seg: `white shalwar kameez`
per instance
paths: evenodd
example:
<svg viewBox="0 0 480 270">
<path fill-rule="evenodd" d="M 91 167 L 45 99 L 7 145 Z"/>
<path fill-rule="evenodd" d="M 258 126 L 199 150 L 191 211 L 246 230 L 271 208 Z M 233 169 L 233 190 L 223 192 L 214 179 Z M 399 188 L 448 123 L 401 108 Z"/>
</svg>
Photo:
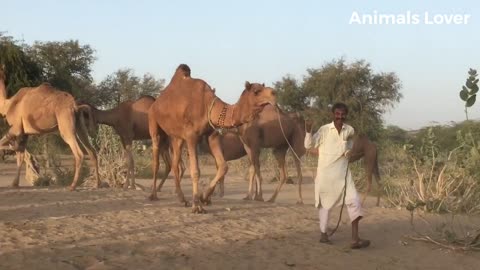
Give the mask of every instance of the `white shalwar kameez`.
<svg viewBox="0 0 480 270">
<path fill-rule="evenodd" d="M 345 178 L 347 176 L 345 206 L 347 207 L 350 219 L 352 221 L 362 216 L 361 206 L 360 201 L 351 176 L 350 170 L 346 171 L 348 166 L 348 159 L 345 154 L 352 149 L 354 129 L 350 125 L 343 124 L 340 134 L 332 123 L 322 126 L 312 137 L 312 133 L 306 133 L 304 144 L 306 149 L 319 147 L 319 154 L 317 172 L 315 180 L 315 205 L 319 210 L 320 226 L 321 232 L 326 233 L 328 221 L 329 211 L 331 208 L 342 204 L 343 195 L 343 191 L 345 184 Z"/>
</svg>

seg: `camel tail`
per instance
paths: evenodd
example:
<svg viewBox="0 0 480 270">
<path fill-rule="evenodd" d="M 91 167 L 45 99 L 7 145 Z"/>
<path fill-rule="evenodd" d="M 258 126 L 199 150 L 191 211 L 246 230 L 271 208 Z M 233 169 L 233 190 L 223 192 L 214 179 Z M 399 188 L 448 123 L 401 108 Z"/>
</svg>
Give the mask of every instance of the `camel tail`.
<svg viewBox="0 0 480 270">
<path fill-rule="evenodd" d="M 84 118 L 82 114 L 80 114 L 80 125 L 83 130 L 86 134 L 94 134 L 96 129 L 95 130 L 95 125 L 92 113 L 91 108 L 89 105 L 84 104 L 80 105 L 77 105 L 76 110 L 78 112 L 83 113 L 81 112 L 86 112 L 88 116 L 89 121 L 88 126 L 88 130 L 85 123 L 85 116 Z"/>
</svg>

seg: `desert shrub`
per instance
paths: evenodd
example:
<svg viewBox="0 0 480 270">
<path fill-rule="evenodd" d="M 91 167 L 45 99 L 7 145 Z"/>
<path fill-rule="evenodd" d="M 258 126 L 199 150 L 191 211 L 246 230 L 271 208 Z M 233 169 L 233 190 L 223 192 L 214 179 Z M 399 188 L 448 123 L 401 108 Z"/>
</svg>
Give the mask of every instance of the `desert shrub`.
<svg viewBox="0 0 480 270">
<path fill-rule="evenodd" d="M 480 185 L 474 167 L 479 165 L 476 154 L 477 150 L 476 146 L 470 145 L 459 135 L 459 146 L 449 151 L 440 148 L 433 128 L 429 130 L 421 139 L 422 143 L 418 148 L 408 144 L 401 149 L 397 149 L 392 161 L 383 165 L 383 175 L 386 197 L 392 204 L 412 209 L 420 207 L 426 211 L 440 213 L 480 213 Z"/>
</svg>

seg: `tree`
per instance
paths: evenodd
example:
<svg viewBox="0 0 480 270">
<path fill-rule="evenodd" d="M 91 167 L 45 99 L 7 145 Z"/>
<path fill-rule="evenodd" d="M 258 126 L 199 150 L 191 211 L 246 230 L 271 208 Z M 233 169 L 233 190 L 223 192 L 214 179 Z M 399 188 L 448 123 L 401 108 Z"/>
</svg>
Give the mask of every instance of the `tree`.
<svg viewBox="0 0 480 270">
<path fill-rule="evenodd" d="M 68 92 L 77 98 L 90 101 L 92 94 L 93 88 L 92 84 L 93 80 L 91 74 L 91 67 L 95 60 L 94 51 L 89 45 L 81 45 L 78 40 L 71 40 L 62 42 L 53 41 L 43 42 L 36 41 L 28 50 L 29 55 L 40 67 L 43 74 L 44 80 L 60 90 Z"/>
<path fill-rule="evenodd" d="M 330 112 L 330 105 L 336 102 L 345 102 L 349 107 L 349 122 L 353 124 L 357 133 L 365 134 L 374 139 L 378 138 L 383 123 L 382 116 L 386 111 L 394 106 L 403 97 L 400 92 L 401 84 L 396 74 L 392 72 L 388 73 L 375 73 L 370 64 L 363 60 L 357 61 L 349 64 L 343 59 L 339 59 L 327 63 L 318 69 L 307 69 L 307 74 L 303 79 L 303 83 L 299 85 L 289 77 L 284 77 L 281 81 L 274 83 L 278 93 L 278 100 L 284 109 L 303 110 L 307 109 L 314 114 L 318 124 L 323 124 L 331 121 Z"/>
<path fill-rule="evenodd" d="M 166 81 L 162 79 L 157 80 L 150 74 L 144 74 L 142 79 L 135 75 L 132 69 L 121 69 L 108 76 L 97 86 L 96 98 L 99 102 L 98 106 L 115 107 L 120 103 L 127 100 L 134 100 L 143 95 L 150 95 L 155 97 L 164 87 Z"/>
<path fill-rule="evenodd" d="M 38 84 L 43 80 L 40 66 L 30 57 L 25 52 L 27 45 L 23 44 L 9 36 L 4 35 L 0 32 L 0 65 L 4 65 L 6 69 L 6 85 L 8 93 L 8 96 L 12 96 L 22 87 L 39 85 Z"/>
</svg>

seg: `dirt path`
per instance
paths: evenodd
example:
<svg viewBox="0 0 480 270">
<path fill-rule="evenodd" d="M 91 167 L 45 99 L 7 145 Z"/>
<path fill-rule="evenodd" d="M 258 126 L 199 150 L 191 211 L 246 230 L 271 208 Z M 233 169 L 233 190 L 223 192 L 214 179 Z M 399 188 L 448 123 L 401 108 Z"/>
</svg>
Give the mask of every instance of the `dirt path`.
<svg viewBox="0 0 480 270">
<path fill-rule="evenodd" d="M 0 187 L 0 269 L 478 269 L 480 262 L 480 253 L 456 253 L 423 243 L 410 241 L 402 236 L 411 233 L 408 213 L 404 210 L 370 207 L 375 201 L 368 201 L 365 218 L 361 224 L 361 234 L 372 241 L 372 246 L 367 249 L 353 251 L 348 249 L 350 230 L 346 215 L 337 234 L 332 239 L 335 243 L 330 246 L 319 243 L 317 212 L 313 206 L 313 186 L 309 178 L 304 188 L 306 206 L 296 206 L 296 188 L 292 185 L 286 185 L 275 204 L 243 201 L 247 185 L 239 176 L 230 175 L 226 185 L 226 198 L 213 198 L 213 205 L 206 207 L 208 213 L 204 215 L 195 215 L 179 204 L 171 193 L 173 189 L 172 180 L 168 181 L 163 192 L 159 194 L 160 201 L 152 202 L 146 200 L 147 193 L 140 191 L 127 191 L 112 189 L 93 190 L 81 189 L 76 192 L 70 192 L 63 188 L 23 188 L 16 190 Z M 190 197 L 190 182 L 187 177 L 182 184 L 185 194 Z M 275 185 L 268 183 L 264 185 L 266 195 L 270 195 Z M 3 175 L 0 179 L 0 186 L 7 186 L 11 179 Z M 338 217 L 338 211 L 334 211 L 331 221 L 332 227 Z M 149 185 L 151 181 L 139 180 L 142 184 Z"/>
</svg>

